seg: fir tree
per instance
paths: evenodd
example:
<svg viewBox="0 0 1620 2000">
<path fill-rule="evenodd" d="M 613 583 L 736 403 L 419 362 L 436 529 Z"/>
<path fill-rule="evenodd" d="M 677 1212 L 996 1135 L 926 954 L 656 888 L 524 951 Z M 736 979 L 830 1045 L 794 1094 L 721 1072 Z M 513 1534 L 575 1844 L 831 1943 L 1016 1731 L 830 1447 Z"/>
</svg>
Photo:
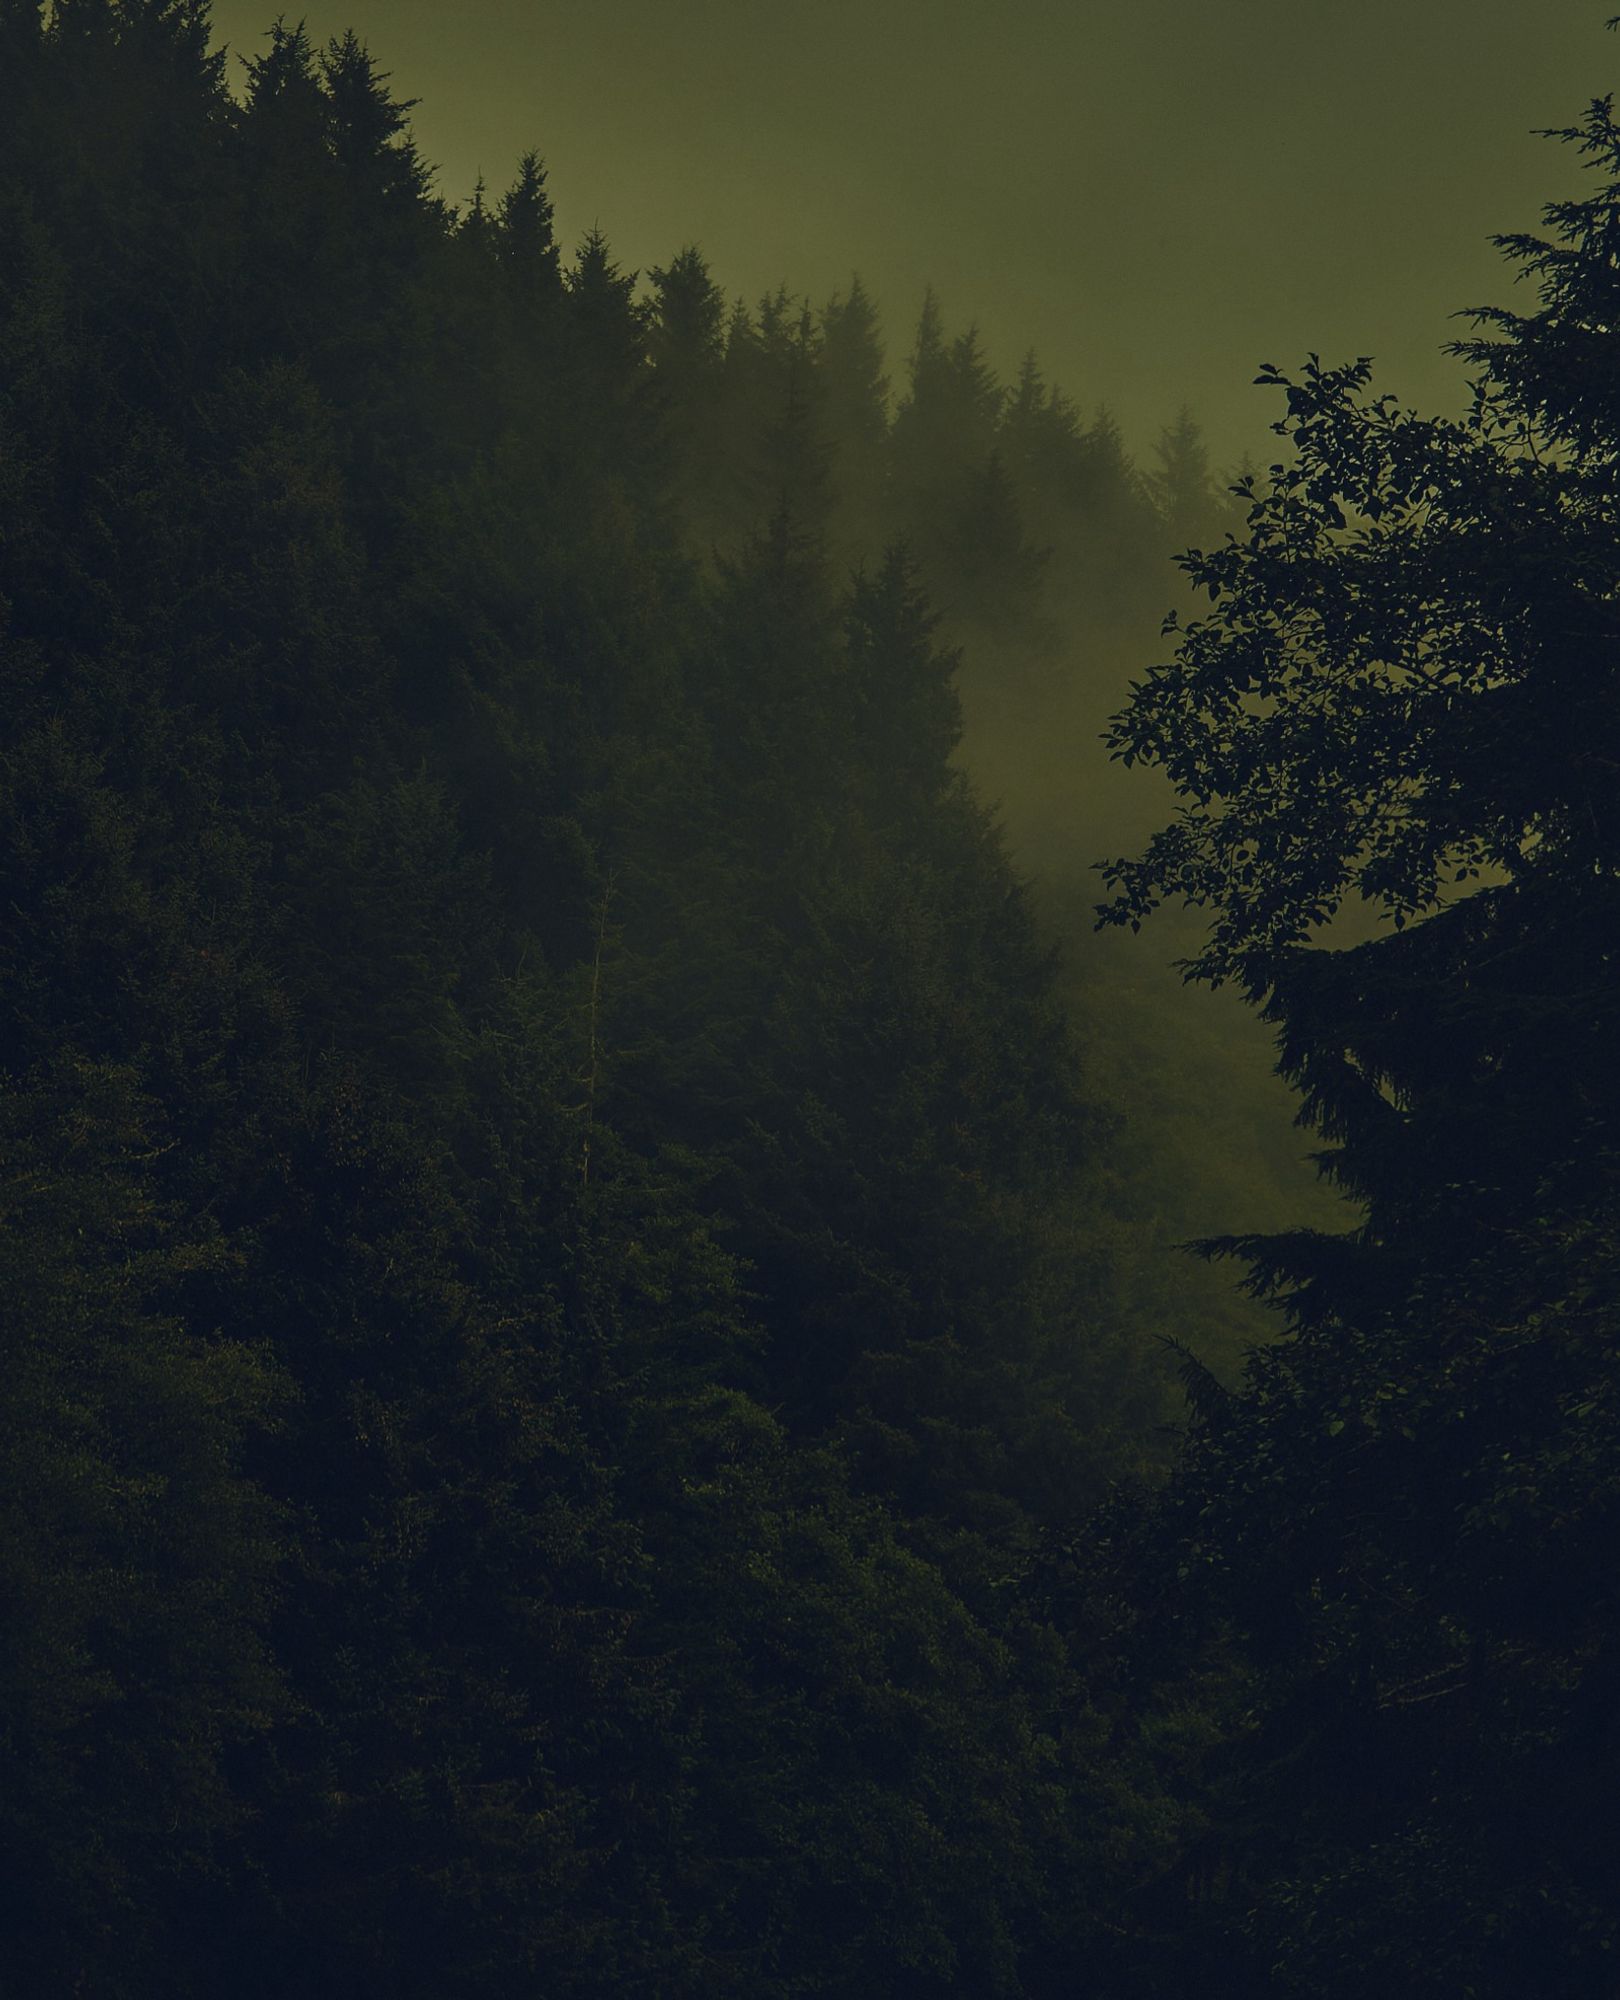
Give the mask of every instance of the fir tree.
<svg viewBox="0 0 1620 2000">
<path fill-rule="evenodd" d="M 835 295 L 820 313 L 818 371 L 824 385 L 825 419 L 838 504 L 835 518 L 845 547 L 869 549 L 880 540 L 888 514 L 888 474 L 889 388 L 877 312 L 858 275 L 846 294 Z"/>
<path fill-rule="evenodd" d="M 1187 561 L 1212 607 L 1182 631 L 1177 657 L 1143 681 L 1115 729 L 1117 751 L 1165 765 L 1188 803 L 1139 860 L 1113 864 L 1110 920 L 1136 922 L 1168 894 L 1212 912 L 1192 973 L 1238 981 L 1278 1029 L 1281 1064 L 1325 1144 L 1325 1169 L 1362 1204 L 1365 1222 L 1342 1237 L 1304 1231 L 1225 1243 L 1288 1308 L 1288 1330 L 1231 1398 L 1212 1396 L 1167 1503 L 1135 1547 L 1144 1573 L 1185 1577 L 1189 1629 L 1236 1630 L 1255 1678 L 1250 1735 L 1218 1807 L 1243 1900 L 1219 1914 L 1249 1941 L 1226 1945 L 1231 1990 L 1322 1995 L 1359 1991 L 1371 1969 L 1388 1992 L 1606 1992 L 1615 1914 L 1590 1832 L 1611 1781 L 1616 1607 L 1596 1549 L 1612 1535 L 1620 1459 L 1612 1376 L 1616 1095 L 1612 958 L 1617 930 L 1616 706 L 1610 660 L 1614 412 L 1602 369 L 1585 368 L 1620 186 L 1620 145 L 1602 103 L 1573 137 L 1603 176 L 1596 193 L 1549 209 L 1550 238 L 1506 241 L 1543 284 L 1539 311 L 1484 315 L 1495 337 L 1462 344 L 1479 373 L 1466 417 L 1426 420 L 1370 393 L 1366 362 L 1263 376 L 1284 394 L 1290 455 L 1249 488 L 1247 537 Z M 1321 931 L 1352 896 L 1386 919 L 1386 934 L 1352 946 Z"/>
<path fill-rule="evenodd" d="M 522 158 L 516 180 L 499 201 L 495 222 L 496 252 L 506 273 L 518 312 L 527 315 L 539 312 L 560 293 L 561 281 L 559 253 L 553 233 L 553 206 L 546 192 L 544 168 L 537 154 L 531 151 Z"/>
</svg>

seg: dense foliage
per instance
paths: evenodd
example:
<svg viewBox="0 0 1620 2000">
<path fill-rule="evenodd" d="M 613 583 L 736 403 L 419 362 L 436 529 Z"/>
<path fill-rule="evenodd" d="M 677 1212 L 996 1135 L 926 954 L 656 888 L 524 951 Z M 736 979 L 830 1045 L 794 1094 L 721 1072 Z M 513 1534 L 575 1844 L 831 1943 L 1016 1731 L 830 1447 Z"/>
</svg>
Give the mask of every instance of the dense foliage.
<svg viewBox="0 0 1620 2000">
<path fill-rule="evenodd" d="M 882 1999 L 1610 1995 L 1620 1391 L 1615 1372 L 1620 372 L 1614 366 L 1620 139 L 1606 102 L 1574 133 L 1600 183 L 1508 249 L 1541 285 L 1536 311 L 1481 314 L 1469 414 L 1427 421 L 1373 396 L 1365 363 L 1282 376 L 1284 455 L 1223 513 L 1195 425 L 1178 421 L 1147 478 L 1028 361 L 1010 387 L 930 299 L 895 387 L 869 294 L 731 303 L 690 246 L 640 283 L 596 233 L 565 254 L 537 156 L 457 211 L 441 200 L 369 52 L 280 25 L 233 79 L 197 0 L 0 0 L 0 1798 L 6 1992 L 290 2000 L 308 1993 Z M 964 694 L 985 723 L 1054 715 L 1142 612 L 1165 535 L 1197 544 L 1174 657 L 1136 684 L 1113 744 L 1175 787 L 1175 821 L 1111 873 L 1115 924 L 1185 901 L 1211 921 L 1188 969 L 1260 1008 L 1357 1226 L 1228 1238 L 1284 1330 L 1230 1383 L 1235 1317 L 1162 1275 L 1164 1220 L 1207 1164 L 1151 1157 L 1169 1116 L 1208 1122 L 1188 1058 L 1152 1076 L 1099 966 L 1061 969 L 958 754 Z M 1176 1336 L 1192 1432 L 1165 1479 L 1165 1375 L 1151 1331 Z"/>
<path fill-rule="evenodd" d="M 1620 1631 L 1611 1557 L 1620 1528 L 1620 1379 L 1616 1373 L 1620 711 L 1614 665 L 1620 583 L 1620 413 L 1614 365 L 1620 138 L 1606 100 L 1570 133 L 1600 178 L 1595 192 L 1548 209 L 1549 236 L 1503 243 L 1541 290 L 1534 312 L 1480 311 L 1472 408 L 1459 421 L 1424 420 L 1371 393 L 1366 363 L 1260 378 L 1285 391 L 1287 454 L 1250 493 L 1247 535 L 1188 565 L 1211 604 L 1118 719 L 1117 748 L 1169 770 L 1184 806 L 1138 860 L 1114 864 L 1111 920 L 1137 923 L 1166 895 L 1213 912 L 1195 976 L 1237 980 L 1278 1027 L 1283 1067 L 1326 1143 L 1325 1170 L 1363 1204 L 1364 1224 L 1345 1238 L 1304 1231 L 1226 1244 L 1287 1307 L 1290 1334 L 1257 1357 L 1240 1394 L 1201 1384 L 1202 1419 L 1165 1500 L 1143 1518 L 1116 1517 L 1107 1563 L 1129 1608 L 1125 1651 L 1172 1708 L 1212 1675 L 1222 1694 L 1202 1708 L 1224 1747 L 1181 1781 L 1206 1815 L 1190 1947 L 1231 1993 L 1596 1996 L 1613 1992 L 1620 1917 L 1612 1866 Z M 1330 925 L 1349 898 L 1383 916 L 1381 935 L 1341 944 Z"/>
<path fill-rule="evenodd" d="M 0 956 L 4 1411 L 0 1772 L 9 1989 L 99 1995 L 1020 1993 L 1062 1979 L 1092 1852 L 1120 1846 L 1073 1657 L 1017 1583 L 1045 1533 L 1069 1527 L 1152 1443 L 1162 1386 L 1110 1303 L 1109 1257 L 1080 1200 L 1109 1122 L 1080 1093 L 1047 957 L 993 827 L 954 765 L 958 699 L 921 574 L 971 576 L 976 608 L 1031 610 L 1036 561 L 1014 519 L 1016 479 L 1106 482 L 1144 511 L 1123 459 L 1027 373 L 1015 400 L 929 319 L 901 419 L 890 425 L 870 308 L 857 288 L 810 326 L 778 301 L 728 319 L 693 252 L 638 292 L 595 235 L 566 263 L 534 158 L 499 200 L 445 207 L 368 52 L 278 27 L 232 91 L 199 0 L 3 0 L 0 21 Z"/>
</svg>

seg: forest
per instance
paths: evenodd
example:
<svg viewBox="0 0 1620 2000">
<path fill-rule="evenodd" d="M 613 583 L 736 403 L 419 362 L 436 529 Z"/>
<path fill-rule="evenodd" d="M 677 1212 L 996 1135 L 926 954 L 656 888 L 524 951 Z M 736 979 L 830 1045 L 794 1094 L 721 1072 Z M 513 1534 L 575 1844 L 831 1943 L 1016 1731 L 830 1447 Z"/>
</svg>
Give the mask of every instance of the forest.
<svg viewBox="0 0 1620 2000">
<path fill-rule="evenodd" d="M 1456 350 L 1473 398 L 1448 418 L 1402 408 L 1359 361 L 1268 368 L 1276 463 L 1222 473 L 1184 412 L 1144 464 L 1028 360 L 1006 374 L 936 297 L 890 342 L 869 289 L 730 299 L 694 245 L 637 274 L 598 232 L 560 242 L 540 150 L 452 202 L 420 155 L 381 52 L 277 22 L 245 60 L 216 46 L 205 0 L 0 0 L 0 1989 L 18 2000 L 586 2000 L 1611 2000 L 1620 1987 L 1620 1279 L 1620 128 L 1605 97 L 1560 137 L 1587 166 L 1583 191 L 1501 246 L 1519 310 L 1479 309 Z M 1093 850 L 1049 858 L 1079 727 L 1107 731 L 1114 772 L 1077 811 Z M 1145 925 L 1188 983 L 1140 991 L 1113 946 Z M 1113 679 L 1127 633 L 1169 612 L 1157 663 Z"/>
</svg>

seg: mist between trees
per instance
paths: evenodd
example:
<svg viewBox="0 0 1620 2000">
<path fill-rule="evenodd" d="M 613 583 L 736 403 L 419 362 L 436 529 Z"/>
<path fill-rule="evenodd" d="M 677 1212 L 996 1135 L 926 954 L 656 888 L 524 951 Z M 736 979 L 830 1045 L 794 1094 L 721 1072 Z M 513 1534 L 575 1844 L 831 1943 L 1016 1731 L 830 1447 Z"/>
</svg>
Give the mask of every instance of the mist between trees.
<svg viewBox="0 0 1620 2000">
<path fill-rule="evenodd" d="M 1614 846 L 1612 242 L 1620 144 L 1601 104 L 1576 133 L 1603 185 L 1511 251 L 1541 279 L 1540 313 L 1489 321 L 1471 417 L 1430 423 L 1375 398 L 1362 366 L 1271 375 L 1286 443 L 1268 477 L 1229 494 L 1182 416 L 1144 468 L 1027 362 L 1006 382 L 935 300 L 886 348 L 869 295 L 729 302 L 691 247 L 639 281 L 596 233 L 565 255 L 537 155 L 457 208 L 438 196 L 372 54 L 279 25 L 230 89 L 200 0 L 0 0 L 0 1595 L 0 1802 L 7 1992 L 140 2000 L 312 1994 L 877 2000 L 1610 1994 L 1616 1908 L 1599 1825 L 1615 1797 Z M 1169 1245 L 1213 1230 L 1279 1314 Z M 1213 996 L 1162 972 L 1178 948 Z M 1301 1175 L 1318 1143 L 1336 1194 Z"/>
<path fill-rule="evenodd" d="M 1295 1127 L 1296 1104 L 1274 1076 L 1271 1036 L 1240 1003 L 1182 991 L 1174 931 L 1135 943 L 1095 936 L 1096 857 L 1139 843 L 1168 808 L 1172 794 L 1109 760 L 1103 735 L 1132 678 L 1160 656 L 1165 611 L 1186 594 L 1173 555 L 1220 541 L 1242 522 L 1229 473 L 1214 468 L 1189 410 L 1165 428 L 1145 468 L 1133 462 L 1105 407 L 1086 417 L 1028 354 L 1010 383 L 1000 380 L 971 326 L 953 332 L 933 293 L 893 359 L 862 279 L 818 307 L 782 287 L 753 305 L 724 297 L 695 246 L 650 273 L 639 295 L 675 470 L 671 484 L 684 543 L 701 563 L 722 571 L 773 518 L 820 551 L 831 579 L 880 562 L 886 549 L 903 546 L 953 651 L 965 733 L 957 756 L 997 818 L 1063 966 L 1059 984 L 1085 1060 L 1087 1098 L 1121 1120 L 1091 1212 L 1119 1215 L 1115 1300 L 1144 1329 L 1197 1323 L 1202 1355 L 1224 1373 L 1267 1325 L 1228 1280 L 1178 1252 L 1193 1239 L 1333 1214 Z"/>
</svg>

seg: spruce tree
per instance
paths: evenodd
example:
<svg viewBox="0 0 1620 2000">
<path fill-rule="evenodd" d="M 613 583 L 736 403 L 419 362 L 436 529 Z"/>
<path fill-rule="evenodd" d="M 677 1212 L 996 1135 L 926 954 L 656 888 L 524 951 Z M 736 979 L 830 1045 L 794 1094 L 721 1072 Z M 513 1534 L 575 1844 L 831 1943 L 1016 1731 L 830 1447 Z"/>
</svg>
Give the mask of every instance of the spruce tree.
<svg viewBox="0 0 1620 2000">
<path fill-rule="evenodd" d="M 1601 177 L 1593 194 L 1548 209 L 1549 236 L 1504 242 L 1542 287 L 1537 311 L 1482 314 L 1490 333 L 1460 346 L 1477 373 L 1466 416 L 1426 420 L 1371 392 L 1366 362 L 1263 375 L 1285 398 L 1286 455 L 1249 492 L 1246 537 L 1188 560 L 1189 579 L 1211 602 L 1116 723 L 1117 753 L 1163 766 L 1186 803 L 1139 859 L 1112 863 L 1109 921 L 1139 922 L 1162 897 L 1181 897 L 1210 913 L 1194 976 L 1237 981 L 1277 1028 L 1281 1065 L 1325 1145 L 1324 1166 L 1366 1218 L 1341 1237 L 1304 1230 L 1225 1243 L 1286 1306 L 1288 1330 L 1231 1398 L 1208 1392 L 1187 1461 L 1132 1558 L 1147 1576 L 1184 1578 L 1185 1629 L 1238 1633 L 1251 1676 L 1245 1744 L 1220 1793 L 1229 1989 L 1318 1996 L 1357 1992 L 1597 1995 L 1610 1990 L 1615 1911 L 1596 1829 L 1611 1809 L 1617 1610 L 1605 1563 L 1620 1485 L 1613 1356 L 1617 1089 L 1613 960 L 1620 924 L 1619 709 L 1611 670 L 1616 418 L 1604 310 L 1620 181 L 1620 140 L 1602 102 L 1570 137 Z M 1324 928 L 1355 901 L 1382 919 L 1381 935 L 1353 944 Z"/>
<path fill-rule="evenodd" d="M 834 533 L 845 547 L 869 551 L 883 540 L 889 518 L 887 483 L 888 466 L 889 388 L 876 308 L 857 274 L 846 293 L 833 296 L 820 313 L 818 370 L 824 385 L 825 415 L 837 501 Z"/>
</svg>

